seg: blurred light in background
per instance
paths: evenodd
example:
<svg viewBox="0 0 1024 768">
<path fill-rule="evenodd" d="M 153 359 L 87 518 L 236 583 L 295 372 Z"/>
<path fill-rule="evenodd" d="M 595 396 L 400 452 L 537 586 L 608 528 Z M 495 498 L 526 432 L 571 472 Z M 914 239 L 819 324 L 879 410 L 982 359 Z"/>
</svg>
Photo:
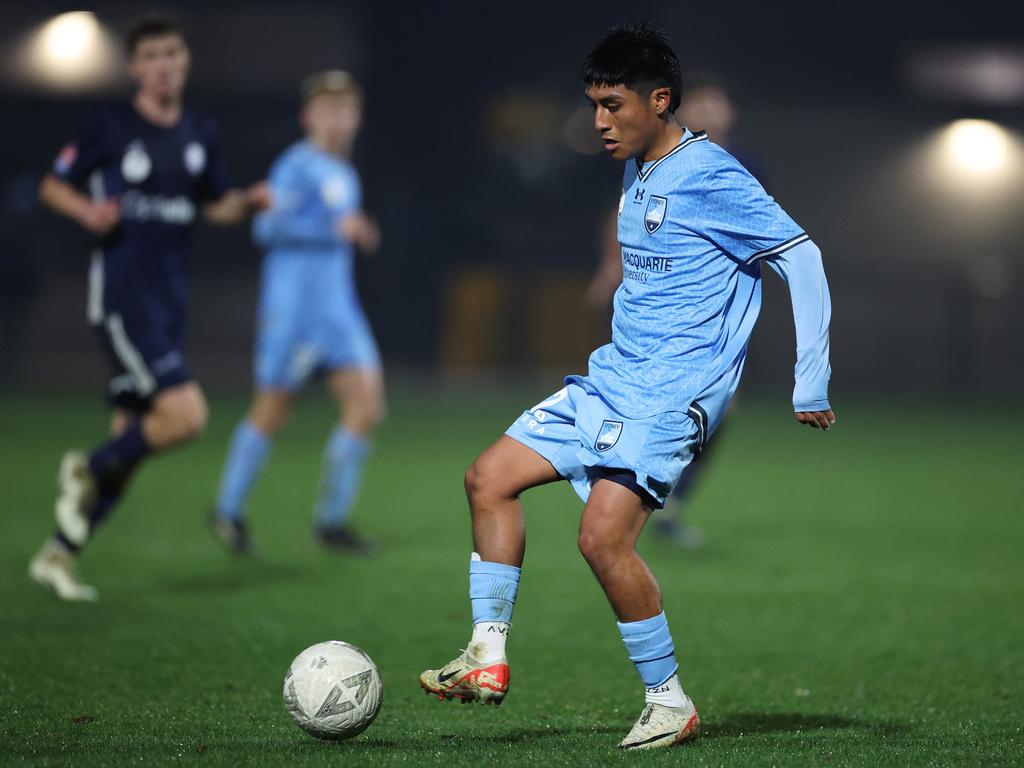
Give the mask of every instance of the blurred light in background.
<svg viewBox="0 0 1024 768">
<path fill-rule="evenodd" d="M 922 143 L 912 159 L 912 172 L 920 189 L 932 195 L 938 195 L 963 208 L 984 208 L 983 218 L 989 219 L 1010 206 L 1017 208 L 1024 185 L 1024 143 L 1018 134 L 995 122 L 978 119 L 960 119 L 935 132 Z"/>
<path fill-rule="evenodd" d="M 15 55 L 12 68 L 18 79 L 27 85 L 54 90 L 73 92 L 101 89 L 118 83 L 121 71 L 120 46 L 115 36 L 106 29 L 92 12 L 76 11 L 61 14 L 44 23 L 29 34 L 22 42 Z"/>
<path fill-rule="evenodd" d="M 1024 51 L 1021 47 L 990 44 L 966 46 L 941 46 L 920 50 L 911 56 L 906 66 L 906 75 L 912 86 L 923 95 L 941 100 L 1007 106 L 1024 103 Z"/>
<path fill-rule="evenodd" d="M 982 176 L 997 176 L 1007 170 L 1011 149 L 1011 141 L 1006 130 L 997 124 L 987 120 L 969 119 L 961 119 L 951 124 L 945 131 L 942 139 L 945 151 L 953 168 L 968 174 Z"/>
</svg>

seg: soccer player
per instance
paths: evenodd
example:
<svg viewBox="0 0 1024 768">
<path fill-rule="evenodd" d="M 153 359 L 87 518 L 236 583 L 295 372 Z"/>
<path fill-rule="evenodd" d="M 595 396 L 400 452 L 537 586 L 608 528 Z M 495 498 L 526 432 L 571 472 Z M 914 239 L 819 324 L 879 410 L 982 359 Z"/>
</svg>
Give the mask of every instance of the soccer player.
<svg viewBox="0 0 1024 768">
<path fill-rule="evenodd" d="M 272 439 L 287 420 L 295 392 L 313 372 L 323 372 L 340 412 L 339 422 L 326 444 L 320 496 L 315 511 L 314 538 L 327 548 L 368 555 L 373 546 L 353 529 L 349 518 L 359 487 L 373 432 L 385 410 L 379 353 L 355 291 L 353 271 L 353 251 L 375 252 L 381 239 L 376 224 L 362 211 L 359 176 L 349 160 L 361 119 L 362 95 L 355 81 L 344 71 L 329 71 L 310 76 L 303 84 L 301 121 L 307 137 L 288 148 L 274 165 L 270 175 L 273 205 L 254 220 L 254 238 L 266 249 L 255 366 L 256 393 L 247 417 L 237 426 L 224 467 L 213 522 L 214 532 L 230 550 L 245 553 L 251 548 L 244 516 L 245 500 L 269 454 Z"/>
<path fill-rule="evenodd" d="M 677 121 L 693 130 L 704 130 L 717 145 L 726 149 L 735 157 L 741 158 L 746 170 L 763 182 L 761 174 L 753 171 L 749 154 L 738 152 L 732 141 L 732 132 L 737 120 L 737 110 L 728 92 L 719 80 L 711 74 L 690 75 L 675 114 Z M 704 543 L 704 532 L 687 521 L 687 502 L 699 477 L 707 470 L 709 456 L 713 453 L 710 442 L 702 452 L 699 462 L 692 462 L 673 489 L 663 509 L 656 511 L 652 518 L 653 530 L 660 538 L 685 550 L 698 550 Z M 610 210 L 606 225 L 601 228 L 601 249 L 599 265 L 588 287 L 586 296 L 588 304 L 596 310 L 603 311 L 610 307 L 615 292 L 624 277 L 618 239 L 616 211 Z M 719 425 L 719 441 L 723 425 Z"/>
<path fill-rule="evenodd" d="M 763 263 L 780 274 L 789 286 L 796 324 L 797 358 L 793 403 L 797 422 L 826 430 L 836 422 L 827 398 L 830 301 L 818 248 L 736 160 L 706 137 L 678 125 L 673 116 L 681 92 L 678 60 L 664 35 L 648 25 L 633 23 L 612 28 L 587 56 L 580 71 L 606 151 L 625 166 L 617 224 L 625 279 L 614 295 L 613 341 L 592 353 L 588 375 L 568 376 L 566 386 L 527 411 L 467 471 L 465 481 L 471 511 L 474 552 L 469 563 L 473 630 L 466 652 L 446 665 L 421 674 L 420 686 L 441 698 L 500 703 L 509 689 L 509 668 L 505 650 L 525 551 L 524 521 L 518 496 L 531 487 L 567 479 L 585 502 L 577 543 L 615 611 L 622 639 L 645 687 L 647 705 L 619 747 L 633 749 L 671 746 L 695 736 L 700 722 L 695 708 L 680 682 L 674 647 L 657 582 L 634 546 L 652 510 L 659 507 L 717 426 L 738 383 L 761 298 L 760 274 Z"/>
<path fill-rule="evenodd" d="M 107 392 L 113 411 L 110 437 L 88 453 L 69 451 L 61 461 L 56 509 L 57 530 L 30 563 L 30 577 L 65 600 L 96 600 L 98 591 L 80 580 L 76 566 L 78 554 L 121 497 L 138 466 L 149 456 L 194 440 L 204 428 L 207 409 L 201 389 L 189 373 L 183 353 L 186 309 L 185 257 L 198 206 L 208 223 L 223 225 L 238 223 L 266 202 L 265 186 L 255 185 L 246 191 L 227 189 L 219 137 L 214 122 L 186 107 L 182 101 L 191 59 L 181 27 L 170 18 L 152 15 L 135 22 L 127 37 L 128 68 L 138 88 L 131 103 L 105 108 L 90 129 L 64 148 L 41 184 L 40 197 L 50 208 L 80 224 L 97 239 L 89 273 L 88 314 L 113 369 Z M 87 184 L 89 195 L 78 191 Z"/>
</svg>

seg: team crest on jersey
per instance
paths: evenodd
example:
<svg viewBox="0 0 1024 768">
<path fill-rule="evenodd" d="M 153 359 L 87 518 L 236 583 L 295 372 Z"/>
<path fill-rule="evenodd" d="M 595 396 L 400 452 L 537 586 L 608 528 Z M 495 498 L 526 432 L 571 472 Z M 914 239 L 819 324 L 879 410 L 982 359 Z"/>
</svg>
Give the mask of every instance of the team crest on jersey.
<svg viewBox="0 0 1024 768">
<path fill-rule="evenodd" d="M 54 170 L 59 174 L 63 175 L 69 172 L 76 160 L 78 155 L 77 146 L 73 143 L 66 144 L 57 157 L 54 166 Z"/>
<path fill-rule="evenodd" d="M 617 215 L 621 215 L 624 208 L 625 198 L 625 190 L 623 187 L 618 205 Z"/>
<path fill-rule="evenodd" d="M 152 169 L 152 162 L 141 141 L 136 141 L 129 145 L 122 159 L 121 172 L 124 179 L 130 183 L 139 183 L 143 181 L 149 176 Z"/>
<path fill-rule="evenodd" d="M 644 219 L 645 226 L 649 234 L 655 233 L 660 227 L 664 221 L 667 210 L 667 198 L 659 196 L 652 195 L 649 200 Z"/>
<path fill-rule="evenodd" d="M 623 428 L 623 422 L 619 421 L 604 420 L 601 427 L 595 442 L 595 449 L 599 452 L 605 452 L 611 449 L 617 442 L 621 435 Z"/>
<path fill-rule="evenodd" d="M 341 205 L 345 201 L 346 195 L 346 185 L 344 179 L 339 176 L 332 176 L 324 181 L 321 186 L 321 195 L 324 203 L 330 208 L 335 208 Z"/>
<path fill-rule="evenodd" d="M 185 148 L 183 157 L 186 168 L 189 173 L 194 176 L 201 174 L 205 167 L 206 163 L 206 151 L 203 145 L 198 142 L 194 141 L 187 144 Z"/>
</svg>

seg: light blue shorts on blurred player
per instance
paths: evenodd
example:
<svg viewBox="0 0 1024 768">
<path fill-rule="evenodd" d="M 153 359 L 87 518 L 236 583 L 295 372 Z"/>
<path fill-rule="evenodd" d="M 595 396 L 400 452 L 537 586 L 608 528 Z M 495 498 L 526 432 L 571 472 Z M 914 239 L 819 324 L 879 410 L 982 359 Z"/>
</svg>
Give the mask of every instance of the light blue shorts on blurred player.
<svg viewBox="0 0 1024 768">
<path fill-rule="evenodd" d="M 301 255 L 292 253 L 278 257 L 270 256 L 264 262 L 255 363 L 256 384 L 261 389 L 295 390 L 300 387 L 315 373 L 347 368 L 375 369 L 380 367 L 379 353 L 368 323 L 357 296 L 345 261 L 318 254 Z"/>
<path fill-rule="evenodd" d="M 616 412 L 598 395 L 575 383 L 570 383 L 546 400 L 526 411 L 505 433 L 535 451 L 549 461 L 561 476 L 569 481 L 582 500 L 587 501 L 593 483 L 604 477 L 629 487 L 656 508 L 661 506 L 688 464 L 692 462 L 704 445 L 707 432 L 707 417 L 696 403 L 690 413 L 670 412 L 642 419 L 630 419 Z M 629 476 L 626 482 L 615 470 L 624 470 Z"/>
</svg>

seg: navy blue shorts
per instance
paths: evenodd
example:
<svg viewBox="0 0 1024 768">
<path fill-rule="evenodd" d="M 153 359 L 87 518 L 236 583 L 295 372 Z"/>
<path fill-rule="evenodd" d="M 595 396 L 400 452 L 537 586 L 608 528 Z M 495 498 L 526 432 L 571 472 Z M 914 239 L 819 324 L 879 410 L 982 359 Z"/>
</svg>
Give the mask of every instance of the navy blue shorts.
<svg viewBox="0 0 1024 768">
<path fill-rule="evenodd" d="M 175 324 L 157 325 L 127 318 L 116 312 L 109 312 L 94 327 L 111 367 L 111 374 L 107 387 L 107 400 L 111 406 L 143 414 L 150 409 L 155 395 L 164 390 L 190 381 L 192 377 L 187 368 L 182 350 L 182 331 Z"/>
</svg>

